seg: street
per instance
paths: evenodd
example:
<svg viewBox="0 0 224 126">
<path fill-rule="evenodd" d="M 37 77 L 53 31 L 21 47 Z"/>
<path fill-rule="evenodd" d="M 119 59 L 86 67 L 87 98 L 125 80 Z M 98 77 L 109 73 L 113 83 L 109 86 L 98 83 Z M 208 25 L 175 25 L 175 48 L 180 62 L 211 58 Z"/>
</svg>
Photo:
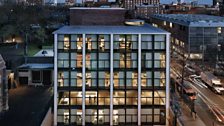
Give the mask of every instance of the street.
<svg viewBox="0 0 224 126">
<path fill-rule="evenodd" d="M 200 85 L 196 83 L 192 83 L 192 88 L 194 88 L 198 93 L 198 99 L 194 102 L 196 103 L 195 106 L 196 110 L 199 115 L 200 118 L 209 126 L 213 125 L 214 121 L 216 123 L 214 124 L 224 125 L 224 124 L 218 123 L 216 118 L 212 112 L 211 110 L 213 106 L 218 107 L 223 113 L 224 109 L 224 96 L 216 94 L 210 90 L 210 89 Z"/>
<path fill-rule="evenodd" d="M 224 119 L 223 121 L 224 113 L 224 96 L 222 95 L 217 94 L 210 90 L 208 86 L 200 80 L 199 76 L 195 75 L 192 75 L 194 74 L 190 72 L 185 70 L 183 76 L 184 74 L 184 83 L 190 83 L 190 85 L 197 93 L 197 100 L 195 100 L 195 110 L 197 113 L 197 114 L 201 119 L 207 126 L 224 126 Z M 172 78 L 176 81 L 181 78 L 182 70 L 181 66 L 182 67 L 179 63 L 175 62 L 174 61 L 171 65 L 171 78 Z M 220 121 L 220 122 L 218 121 L 219 119 Z"/>
<path fill-rule="evenodd" d="M 48 87 L 34 87 L 22 86 L 17 88 L 9 90 L 9 111 L 5 114 L 4 118 L 1 118 L 0 121 L 1 126 L 39 126 L 41 123 L 43 119 L 51 104 L 52 94 L 51 89 Z"/>
</svg>

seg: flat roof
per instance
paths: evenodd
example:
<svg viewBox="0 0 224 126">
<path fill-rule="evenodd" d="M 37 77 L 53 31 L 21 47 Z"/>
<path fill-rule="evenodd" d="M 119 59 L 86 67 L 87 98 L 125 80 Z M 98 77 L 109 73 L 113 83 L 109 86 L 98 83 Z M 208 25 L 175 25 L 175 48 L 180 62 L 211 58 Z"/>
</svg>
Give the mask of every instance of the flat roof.
<svg viewBox="0 0 224 126">
<path fill-rule="evenodd" d="M 169 32 L 163 30 L 152 26 L 148 24 L 146 24 L 142 26 L 127 26 L 123 25 L 119 26 L 98 26 L 100 25 L 85 26 L 81 25 L 77 26 L 65 26 L 53 32 L 53 34 L 169 34 Z"/>
<path fill-rule="evenodd" d="M 34 55 L 34 57 L 53 57 L 54 55 L 53 49 L 43 49 L 41 50 Z"/>
<path fill-rule="evenodd" d="M 54 64 L 40 63 L 39 64 L 35 63 L 27 63 L 29 64 L 24 64 L 18 67 L 18 69 L 53 69 L 54 65 Z"/>
<path fill-rule="evenodd" d="M 147 4 L 149 5 L 145 4 L 137 4 L 136 7 L 159 7 L 159 5 L 157 4 Z"/>
<path fill-rule="evenodd" d="M 187 26 L 196 27 L 224 27 L 224 17 L 216 16 L 207 15 L 199 14 L 155 14 L 150 17 L 162 20 L 167 21 L 178 24 Z"/>
</svg>

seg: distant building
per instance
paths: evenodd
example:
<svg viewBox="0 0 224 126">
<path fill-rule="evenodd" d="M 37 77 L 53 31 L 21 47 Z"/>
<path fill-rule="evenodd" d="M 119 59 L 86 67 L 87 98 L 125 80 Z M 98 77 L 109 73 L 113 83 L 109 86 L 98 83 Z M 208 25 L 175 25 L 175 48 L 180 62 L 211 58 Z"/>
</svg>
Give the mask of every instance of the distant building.
<svg viewBox="0 0 224 126">
<path fill-rule="evenodd" d="M 176 4 L 164 4 L 166 5 L 161 5 L 160 10 L 161 10 L 161 14 L 165 14 L 180 13 L 186 13 L 191 10 L 192 6 L 190 5 Z"/>
<path fill-rule="evenodd" d="M 54 4 L 57 5 L 69 5 L 73 6 L 71 5 L 82 6 L 94 6 L 107 5 L 111 5 L 113 2 L 113 4 L 116 3 L 116 0 L 54 0 Z"/>
<path fill-rule="evenodd" d="M 153 5 L 158 5 L 160 2 L 160 0 L 125 0 L 123 1 L 124 3 L 124 8 L 128 10 L 134 10 L 136 6 L 136 5 L 140 6 L 144 4 Z"/>
<path fill-rule="evenodd" d="M 8 82 L 7 78 L 7 75 L 5 63 L 1 55 L 0 56 L 0 116 L 6 111 L 7 111 L 9 107 L 8 106 L 8 91 L 7 80 Z"/>
<path fill-rule="evenodd" d="M 201 5 L 197 5 L 195 2 L 197 1 L 193 1 L 193 2 L 190 3 L 192 4 L 181 4 L 167 5 L 169 4 L 165 5 L 161 5 L 160 10 L 161 10 L 161 14 L 200 14 L 217 15 L 218 17 L 219 13 L 219 8 L 217 7 L 209 6 Z"/>
<path fill-rule="evenodd" d="M 217 55 L 219 50 L 218 49 L 219 46 L 223 45 L 224 41 L 224 21 L 223 17 L 215 16 L 192 14 L 159 14 L 151 16 L 151 21 L 154 26 L 162 28 L 170 32 L 171 32 L 171 51 L 173 55 L 179 55 L 187 57 L 190 59 L 195 60 L 206 60 L 211 61 L 215 63 L 214 61 L 216 61 L 218 57 Z"/>
<path fill-rule="evenodd" d="M 150 15 L 155 14 L 159 14 L 160 12 L 160 6 L 158 5 L 153 5 L 144 4 L 140 5 L 136 5 L 135 10 L 135 17 L 139 18 L 148 19 L 150 18 Z"/>
<path fill-rule="evenodd" d="M 73 22 L 69 23 L 73 25 L 63 27 L 54 32 L 54 79 L 54 125 L 80 125 L 84 126 L 95 125 L 154 125 L 168 125 L 169 113 L 169 33 L 140 21 L 128 21 L 125 26 L 123 20 L 118 20 L 126 13 L 115 13 L 125 9 L 109 8 L 100 9 L 96 8 L 76 9 L 72 8 L 71 13 L 81 10 L 85 10 L 85 14 L 71 14 L 71 18 Z M 95 17 L 96 12 L 104 11 Z M 84 20 L 81 24 L 77 19 Z M 89 19 L 83 19 L 87 14 Z M 111 18 L 104 19 L 105 15 Z M 116 12 L 112 13 L 113 9 Z M 75 22 L 79 23 L 77 26 Z"/>
</svg>

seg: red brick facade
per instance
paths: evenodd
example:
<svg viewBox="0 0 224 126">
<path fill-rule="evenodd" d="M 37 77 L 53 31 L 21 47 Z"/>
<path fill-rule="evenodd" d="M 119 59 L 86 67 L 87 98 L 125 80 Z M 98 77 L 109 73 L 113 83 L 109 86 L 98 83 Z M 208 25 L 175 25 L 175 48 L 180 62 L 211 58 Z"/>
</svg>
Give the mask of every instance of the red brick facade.
<svg viewBox="0 0 224 126">
<path fill-rule="evenodd" d="M 121 9 L 101 8 L 86 8 L 84 9 L 80 8 L 76 8 L 74 9 L 70 9 L 70 25 L 123 25 L 125 20 L 125 15 L 126 11 L 125 9 Z"/>
</svg>

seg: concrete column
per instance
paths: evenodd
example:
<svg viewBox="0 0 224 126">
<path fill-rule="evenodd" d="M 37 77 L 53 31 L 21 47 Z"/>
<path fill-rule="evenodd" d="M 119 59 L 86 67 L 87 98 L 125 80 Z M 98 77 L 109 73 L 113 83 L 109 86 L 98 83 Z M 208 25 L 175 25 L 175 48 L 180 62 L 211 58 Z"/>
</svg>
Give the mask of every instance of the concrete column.
<svg viewBox="0 0 224 126">
<path fill-rule="evenodd" d="M 86 67 L 86 57 L 85 59 L 86 55 L 86 46 L 85 48 L 86 44 L 86 40 L 85 35 L 84 33 L 82 36 L 83 37 L 82 46 L 82 126 L 86 125 L 85 124 L 85 93 L 86 79 L 86 69 L 85 71 Z"/>
<path fill-rule="evenodd" d="M 114 78 L 113 73 L 113 34 L 111 34 L 110 37 L 110 126 L 114 125 L 113 124 L 113 84 L 114 86 L 113 80 L 113 76 Z"/>
<path fill-rule="evenodd" d="M 142 125 L 141 124 L 141 34 L 139 34 L 138 37 L 138 126 Z"/>
<path fill-rule="evenodd" d="M 166 125 L 170 124 L 169 123 L 169 108 L 170 106 L 169 107 L 170 96 L 169 98 L 170 94 L 170 90 L 169 92 L 170 86 L 169 84 L 170 80 L 170 34 L 166 34 Z"/>
<path fill-rule="evenodd" d="M 58 103 L 57 99 L 57 95 L 58 93 L 57 92 L 58 82 L 57 78 L 58 74 L 56 73 L 58 73 L 57 69 L 58 71 L 57 66 L 57 45 L 58 45 L 57 41 L 58 43 L 57 38 L 57 34 L 54 34 L 54 126 L 57 126 L 57 103 Z"/>
</svg>

